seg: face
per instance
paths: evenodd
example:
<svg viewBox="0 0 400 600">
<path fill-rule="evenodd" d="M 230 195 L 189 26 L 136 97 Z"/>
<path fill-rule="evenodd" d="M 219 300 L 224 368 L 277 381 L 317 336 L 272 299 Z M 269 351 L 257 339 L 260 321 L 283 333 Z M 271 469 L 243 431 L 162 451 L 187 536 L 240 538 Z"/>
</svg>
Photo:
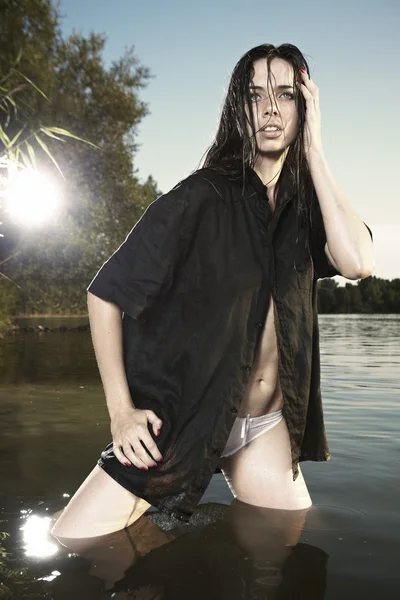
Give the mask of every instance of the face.
<svg viewBox="0 0 400 600">
<path fill-rule="evenodd" d="M 255 127 L 258 154 L 265 155 L 271 154 L 275 155 L 284 153 L 296 138 L 298 131 L 298 115 L 295 100 L 296 91 L 293 87 L 294 72 L 292 66 L 286 61 L 275 57 L 270 64 L 270 80 L 268 80 L 268 71 L 266 59 L 261 59 L 254 62 L 255 75 L 250 85 L 250 90 L 251 105 L 246 107 L 247 116 L 252 110 Z M 248 134 L 252 136 L 251 127 L 248 123 L 247 128 Z"/>
</svg>

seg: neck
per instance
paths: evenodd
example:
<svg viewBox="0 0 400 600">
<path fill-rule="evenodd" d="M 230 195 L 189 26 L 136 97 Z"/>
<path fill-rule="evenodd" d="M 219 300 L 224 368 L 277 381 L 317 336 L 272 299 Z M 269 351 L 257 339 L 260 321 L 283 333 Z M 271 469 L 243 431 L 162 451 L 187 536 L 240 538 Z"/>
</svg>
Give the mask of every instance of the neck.
<svg viewBox="0 0 400 600">
<path fill-rule="evenodd" d="M 276 157 L 263 155 L 258 155 L 255 160 L 254 169 L 257 174 L 263 183 L 267 188 L 267 194 L 272 208 L 274 208 L 276 199 L 277 189 L 277 184 L 285 161 L 287 150 L 284 154 Z"/>
<path fill-rule="evenodd" d="M 284 154 L 279 156 L 263 155 L 257 155 L 255 162 L 254 169 L 264 184 L 268 189 L 268 196 L 273 198 L 275 195 L 275 189 L 279 179 L 287 153 L 287 149 Z"/>
</svg>

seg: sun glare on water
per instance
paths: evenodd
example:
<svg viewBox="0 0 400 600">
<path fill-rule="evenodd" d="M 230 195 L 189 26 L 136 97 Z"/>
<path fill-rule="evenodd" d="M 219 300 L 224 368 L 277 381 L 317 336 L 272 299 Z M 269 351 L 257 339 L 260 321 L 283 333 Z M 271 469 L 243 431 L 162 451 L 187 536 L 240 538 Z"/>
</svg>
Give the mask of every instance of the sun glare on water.
<svg viewBox="0 0 400 600">
<path fill-rule="evenodd" d="M 51 518 L 37 515 L 31 515 L 26 518 L 24 525 L 20 528 L 22 531 L 24 547 L 26 556 L 41 558 L 52 556 L 58 552 L 57 545 L 51 541 L 50 531 L 51 523 Z"/>
</svg>

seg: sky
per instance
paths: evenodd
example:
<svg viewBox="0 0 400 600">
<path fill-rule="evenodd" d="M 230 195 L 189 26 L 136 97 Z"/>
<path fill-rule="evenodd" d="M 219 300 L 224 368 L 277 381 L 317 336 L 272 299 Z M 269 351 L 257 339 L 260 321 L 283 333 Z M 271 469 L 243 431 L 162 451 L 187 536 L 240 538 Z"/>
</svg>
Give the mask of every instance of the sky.
<svg viewBox="0 0 400 600">
<path fill-rule="evenodd" d="M 65 38 L 74 31 L 86 36 L 91 32 L 106 34 L 107 39 L 103 56 L 106 68 L 123 56 L 125 49 L 133 47 L 140 64 L 148 67 L 152 76 L 146 88 L 140 91 L 140 98 L 148 104 L 149 113 L 139 126 L 138 141 L 139 147 L 134 162 L 139 177 L 143 182 L 151 173 L 161 191 L 166 192 L 200 165 L 201 158 L 213 140 L 231 71 L 241 56 L 252 47 L 264 43 L 278 44 L 289 42 L 299 47 L 308 60 L 312 78 L 320 89 L 323 147 L 329 165 L 338 183 L 359 215 L 373 230 L 376 265 L 374 275 L 388 279 L 400 278 L 400 187 L 398 183 L 400 171 L 400 79 L 399 75 L 400 53 L 398 34 L 400 27 L 400 0 L 284 0 L 280 2 L 265 0 L 203 0 L 199 3 L 186 0 L 60 0 L 61 26 Z"/>
</svg>

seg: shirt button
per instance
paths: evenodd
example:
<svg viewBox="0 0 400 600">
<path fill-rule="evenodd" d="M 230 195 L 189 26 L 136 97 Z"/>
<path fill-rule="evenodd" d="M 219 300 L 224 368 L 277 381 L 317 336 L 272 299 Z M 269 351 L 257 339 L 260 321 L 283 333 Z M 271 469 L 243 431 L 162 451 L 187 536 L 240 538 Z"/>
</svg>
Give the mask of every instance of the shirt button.
<svg viewBox="0 0 400 600">
<path fill-rule="evenodd" d="M 222 452 L 223 451 L 219 448 L 213 448 L 212 451 L 215 455 L 220 455 Z"/>
<path fill-rule="evenodd" d="M 238 409 L 234 407 L 232 408 L 231 409 L 231 413 L 236 414 L 237 414 L 238 410 Z"/>
<path fill-rule="evenodd" d="M 205 491 L 206 487 L 203 485 L 196 485 L 196 489 L 199 491 Z"/>
<path fill-rule="evenodd" d="M 252 367 L 252 365 L 248 364 L 247 365 L 243 365 L 242 368 L 242 369 L 247 371 L 250 372 Z"/>
<path fill-rule="evenodd" d="M 259 322 L 258 325 L 259 328 L 261 328 L 265 325 L 264 324 L 263 322 Z"/>
</svg>

